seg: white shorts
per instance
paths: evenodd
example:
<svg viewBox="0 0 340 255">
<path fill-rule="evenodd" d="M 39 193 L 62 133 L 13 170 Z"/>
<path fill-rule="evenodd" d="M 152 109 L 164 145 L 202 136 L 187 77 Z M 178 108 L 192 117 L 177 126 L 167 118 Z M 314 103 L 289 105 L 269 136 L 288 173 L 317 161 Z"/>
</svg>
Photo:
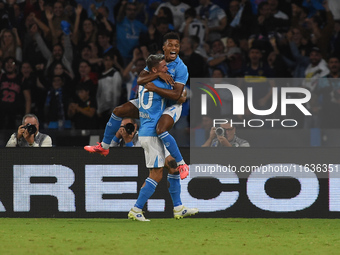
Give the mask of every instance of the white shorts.
<svg viewBox="0 0 340 255">
<path fill-rule="evenodd" d="M 163 115 L 166 114 L 173 118 L 175 124 L 178 121 L 181 115 L 182 109 L 182 104 L 175 104 L 173 105 L 168 107 L 163 111 Z"/>
<path fill-rule="evenodd" d="M 167 107 L 163 112 L 163 114 L 166 114 L 173 118 L 175 124 L 178 121 L 181 115 L 182 109 L 182 104 L 174 104 L 174 105 Z M 128 101 L 133 104 L 138 110 L 139 108 L 139 98 L 135 99 Z"/>
<path fill-rule="evenodd" d="M 139 135 L 139 140 L 144 150 L 146 165 L 147 168 L 159 168 L 164 167 L 165 157 L 164 146 L 162 141 L 157 137 L 142 136 L 141 138 Z"/>
</svg>

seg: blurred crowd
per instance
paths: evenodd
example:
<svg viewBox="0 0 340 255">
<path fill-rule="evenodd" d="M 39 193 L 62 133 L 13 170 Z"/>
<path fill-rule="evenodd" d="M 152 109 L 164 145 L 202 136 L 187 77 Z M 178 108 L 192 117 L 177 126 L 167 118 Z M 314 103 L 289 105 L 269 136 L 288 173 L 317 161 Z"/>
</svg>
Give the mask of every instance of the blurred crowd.
<svg viewBox="0 0 340 255">
<path fill-rule="evenodd" d="M 1 0 L 0 5 L 0 67 L 1 71 L 0 86 L 0 129 L 16 129 L 25 114 L 32 113 L 38 116 L 41 129 L 104 129 L 114 107 L 137 97 L 137 75 L 145 66 L 145 60 L 149 54 L 162 53 L 163 35 L 170 31 L 177 31 L 181 36 L 181 46 L 180 57 L 188 67 L 189 78 L 218 77 L 245 78 L 241 89 L 253 87 L 254 105 L 255 109 L 269 109 L 271 104 L 271 88 L 278 85 L 269 81 L 270 78 L 300 78 L 305 80 L 297 84 L 312 91 L 312 98 L 307 107 L 313 114 L 313 118 L 300 122 L 299 127 L 317 127 L 340 128 L 340 81 L 336 79 L 322 79 L 318 78 L 340 78 L 340 1 L 336 0 L 170 0 L 140 0 L 136 1 L 118 0 Z M 181 128 L 189 127 L 189 102 L 183 106 L 182 117 L 178 124 Z M 253 83 L 253 77 L 262 78 L 261 82 Z M 190 79 L 186 87 L 190 90 Z M 227 108 L 225 115 L 231 114 Z M 298 86 L 289 84 L 285 86 Z"/>
</svg>

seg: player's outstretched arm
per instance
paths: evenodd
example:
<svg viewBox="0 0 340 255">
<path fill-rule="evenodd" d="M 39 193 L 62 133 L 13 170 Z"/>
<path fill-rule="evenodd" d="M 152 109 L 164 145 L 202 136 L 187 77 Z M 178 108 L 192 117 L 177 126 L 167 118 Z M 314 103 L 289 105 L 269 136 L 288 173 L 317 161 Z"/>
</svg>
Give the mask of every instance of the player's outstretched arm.
<svg viewBox="0 0 340 255">
<path fill-rule="evenodd" d="M 150 82 L 144 85 L 145 89 L 148 89 L 146 90 L 154 92 L 165 98 L 177 101 L 181 96 L 184 87 L 183 84 L 177 83 L 174 84 L 176 85 L 172 88 L 174 89 L 165 89 L 157 87 L 154 83 Z"/>
<path fill-rule="evenodd" d="M 142 70 L 139 75 L 137 80 L 137 84 L 139 85 L 143 85 L 154 80 L 158 78 L 160 78 L 170 85 L 174 85 L 174 82 L 172 78 L 169 74 L 160 72 L 154 73 L 143 70 Z"/>
</svg>

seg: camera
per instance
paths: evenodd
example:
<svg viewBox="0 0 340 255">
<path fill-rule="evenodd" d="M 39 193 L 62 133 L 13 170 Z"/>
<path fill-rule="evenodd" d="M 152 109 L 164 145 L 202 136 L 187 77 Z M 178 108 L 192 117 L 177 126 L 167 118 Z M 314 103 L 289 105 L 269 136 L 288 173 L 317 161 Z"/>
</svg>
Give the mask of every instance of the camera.
<svg viewBox="0 0 340 255">
<path fill-rule="evenodd" d="M 123 126 L 128 134 L 130 135 L 135 131 L 135 127 L 134 124 L 130 123 L 127 123 L 127 124 Z"/>
<path fill-rule="evenodd" d="M 225 131 L 224 128 L 220 127 L 218 127 L 217 129 L 216 127 L 215 134 L 218 136 L 224 136 L 225 135 Z"/>
<path fill-rule="evenodd" d="M 37 130 L 36 126 L 29 123 L 27 124 L 23 127 L 23 128 L 27 130 L 30 135 L 35 134 Z"/>
</svg>

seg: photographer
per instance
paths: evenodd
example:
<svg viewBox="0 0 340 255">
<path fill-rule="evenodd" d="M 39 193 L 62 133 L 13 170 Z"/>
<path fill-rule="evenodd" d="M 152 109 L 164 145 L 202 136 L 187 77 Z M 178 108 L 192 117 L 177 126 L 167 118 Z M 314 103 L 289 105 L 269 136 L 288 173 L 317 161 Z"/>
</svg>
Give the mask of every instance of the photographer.
<svg viewBox="0 0 340 255">
<path fill-rule="evenodd" d="M 13 133 L 10 138 L 6 145 L 6 147 L 52 147 L 52 142 L 51 137 L 45 134 L 40 133 L 39 130 L 39 122 L 37 117 L 33 114 L 26 114 L 23 118 L 21 127 L 20 125 L 17 132 L 18 133 Z"/>
<path fill-rule="evenodd" d="M 134 119 L 128 118 L 124 118 L 126 119 L 123 119 L 120 127 L 113 139 L 110 145 L 110 147 L 141 147 L 141 146 L 138 140 L 138 136 L 137 125 Z"/>
<path fill-rule="evenodd" d="M 228 122 L 227 124 L 222 124 L 218 127 L 212 127 L 210 131 L 210 135 L 208 139 L 202 146 L 203 147 L 250 147 L 250 145 L 247 141 L 236 136 L 236 127 L 234 126 L 230 126 L 232 125 Z"/>
</svg>

